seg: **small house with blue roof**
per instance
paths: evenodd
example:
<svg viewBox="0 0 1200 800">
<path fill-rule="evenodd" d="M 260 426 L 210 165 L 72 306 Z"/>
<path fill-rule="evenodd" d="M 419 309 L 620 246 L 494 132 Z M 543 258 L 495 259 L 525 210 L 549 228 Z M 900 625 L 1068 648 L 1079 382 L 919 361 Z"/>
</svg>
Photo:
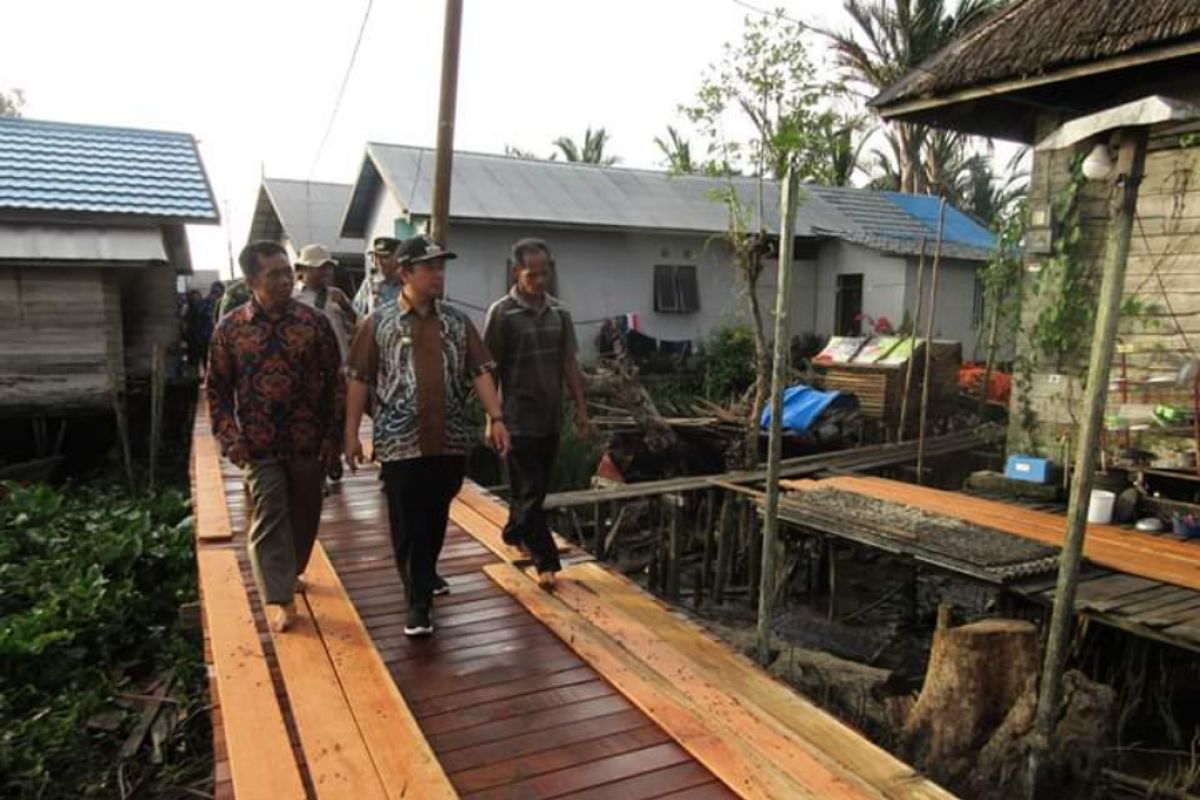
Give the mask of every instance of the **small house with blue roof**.
<svg viewBox="0 0 1200 800">
<path fill-rule="evenodd" d="M 192 271 L 185 225 L 219 223 L 219 213 L 194 138 L 188 134 L 8 118 L 0 121 L 0 416 L 108 412 L 115 396 L 149 376 L 154 347 L 171 347 L 179 336 L 175 278 Z"/>
<path fill-rule="evenodd" d="M 744 314 L 731 265 L 731 253 L 720 237 L 729 224 L 726 207 L 714 196 L 733 187 L 749 213 L 749 228 L 758 228 L 758 206 L 767 231 L 778 231 L 779 186 L 771 181 L 760 187 L 752 177 L 721 178 L 456 151 L 454 158 L 448 246 L 460 256 L 447 270 L 447 295 L 476 317 L 508 288 L 507 252 L 514 241 L 526 235 L 544 238 L 555 252 L 557 293 L 571 307 L 584 357 L 594 353 L 595 334 L 605 318 L 637 319 L 642 332 L 660 340 L 703 340 L 721 323 Z M 938 198 L 852 188 L 805 185 L 796 226 L 796 259 L 789 322 L 793 333 L 856 334 L 870 325 L 862 317 L 886 317 L 897 327 L 916 312 L 918 263 L 924 248 L 928 268 L 935 250 L 940 202 Z M 431 211 L 435 152 L 427 148 L 370 143 L 352 190 L 339 234 L 368 241 L 379 235 L 406 235 L 424 225 Z M 950 205 L 946 209 L 934 336 L 961 341 L 967 358 L 976 355 L 982 296 L 975 274 L 991 253 L 993 236 L 981 223 Z M 773 309 L 775 269 L 772 265 L 759 281 L 765 311 Z"/>
</svg>

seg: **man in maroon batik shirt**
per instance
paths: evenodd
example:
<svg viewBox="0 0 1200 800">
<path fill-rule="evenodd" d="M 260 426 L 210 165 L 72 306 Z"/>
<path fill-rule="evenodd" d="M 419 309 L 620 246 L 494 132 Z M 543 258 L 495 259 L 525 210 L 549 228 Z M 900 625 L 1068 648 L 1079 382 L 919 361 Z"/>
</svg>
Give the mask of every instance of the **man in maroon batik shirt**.
<svg viewBox="0 0 1200 800">
<path fill-rule="evenodd" d="M 248 548 L 254 578 L 272 629 L 281 633 L 290 626 L 295 616 L 294 594 L 315 542 L 320 516 L 324 476 L 337 465 L 340 454 L 344 409 L 344 386 L 340 376 L 340 356 L 334 332 L 324 314 L 292 299 L 294 276 L 285 249 L 276 242 L 257 241 L 245 246 L 238 259 L 252 298 L 222 318 L 212 338 L 206 389 L 213 429 L 224 455 L 245 471 L 253 505 Z"/>
</svg>

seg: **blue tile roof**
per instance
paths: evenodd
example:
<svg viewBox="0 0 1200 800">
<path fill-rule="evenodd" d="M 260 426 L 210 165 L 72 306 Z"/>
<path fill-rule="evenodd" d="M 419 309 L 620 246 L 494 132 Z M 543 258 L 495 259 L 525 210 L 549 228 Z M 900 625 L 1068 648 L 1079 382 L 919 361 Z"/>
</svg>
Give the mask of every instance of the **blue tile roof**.
<svg viewBox="0 0 1200 800">
<path fill-rule="evenodd" d="M 219 222 L 219 214 L 193 137 L 187 134 L 7 118 L 0 118 L 0 216 L 5 210 L 67 212 L 76 215 L 130 215 L 191 222 Z"/>
<path fill-rule="evenodd" d="M 993 234 L 977 220 L 948 203 L 946 209 L 944 228 L 944 240 L 972 247 L 991 248 L 994 243 Z M 936 238 L 940 212 L 940 199 L 936 196 L 908 194 L 897 192 L 882 193 L 907 213 L 919 221 L 927 231 L 923 236 Z"/>
</svg>

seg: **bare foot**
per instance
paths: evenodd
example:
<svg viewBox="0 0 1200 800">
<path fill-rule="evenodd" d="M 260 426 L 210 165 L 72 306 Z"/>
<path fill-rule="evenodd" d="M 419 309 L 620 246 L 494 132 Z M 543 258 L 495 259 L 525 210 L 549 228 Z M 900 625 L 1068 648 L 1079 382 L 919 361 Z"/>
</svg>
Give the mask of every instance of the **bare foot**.
<svg viewBox="0 0 1200 800">
<path fill-rule="evenodd" d="M 296 616 L 296 608 L 294 602 L 285 604 L 267 604 L 267 617 L 270 628 L 273 632 L 280 633 L 286 632 L 294 623 Z"/>
<path fill-rule="evenodd" d="M 556 573 L 551 571 L 546 572 L 540 572 L 538 575 L 538 584 L 541 589 L 548 591 L 553 591 L 556 585 Z"/>
<path fill-rule="evenodd" d="M 298 594 L 306 593 L 307 588 L 307 584 L 302 576 L 297 576 L 294 586 L 294 592 Z"/>
</svg>

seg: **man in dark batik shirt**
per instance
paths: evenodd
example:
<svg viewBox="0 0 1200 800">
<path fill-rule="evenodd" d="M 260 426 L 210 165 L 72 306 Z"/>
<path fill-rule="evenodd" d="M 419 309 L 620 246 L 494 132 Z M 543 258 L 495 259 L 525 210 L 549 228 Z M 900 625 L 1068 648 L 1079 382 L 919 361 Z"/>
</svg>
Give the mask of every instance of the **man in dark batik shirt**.
<svg viewBox="0 0 1200 800">
<path fill-rule="evenodd" d="M 294 276 L 285 249 L 275 242 L 254 242 L 245 247 L 238 258 L 252 297 L 222 318 L 211 342 L 206 390 L 214 434 L 225 456 L 247 471 L 247 482 L 253 504 L 248 550 L 256 584 L 273 630 L 285 631 L 295 618 L 294 593 L 315 542 L 321 509 L 323 478 L 339 460 L 344 410 L 344 386 L 339 374 L 341 359 L 333 330 L 323 314 L 292 299 Z"/>
</svg>

